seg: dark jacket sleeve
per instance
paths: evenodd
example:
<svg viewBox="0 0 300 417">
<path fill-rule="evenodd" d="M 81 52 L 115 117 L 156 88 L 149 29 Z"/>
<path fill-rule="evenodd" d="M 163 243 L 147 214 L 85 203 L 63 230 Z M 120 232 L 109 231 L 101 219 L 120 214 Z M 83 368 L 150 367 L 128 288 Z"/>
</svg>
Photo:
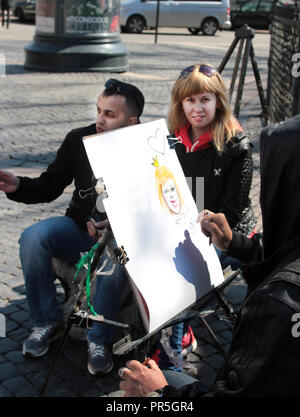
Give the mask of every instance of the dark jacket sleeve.
<svg viewBox="0 0 300 417">
<path fill-rule="evenodd" d="M 226 363 L 218 377 L 213 388 L 214 396 L 288 396 L 299 395 L 297 384 L 300 369 L 298 357 L 299 339 L 295 338 L 292 333 L 293 324 L 292 319 L 294 313 L 299 312 L 300 288 L 288 283 L 277 282 L 257 291 L 249 297 L 242 309 L 236 326 L 233 335 L 231 346 Z"/>
<path fill-rule="evenodd" d="M 232 229 L 234 229 L 241 221 L 243 217 L 251 212 L 249 196 L 252 181 L 253 167 L 251 145 L 247 137 L 245 135 L 241 140 L 232 147 L 228 152 L 228 156 L 226 156 L 232 160 L 232 165 L 227 177 L 225 187 L 222 194 L 222 197 L 219 203 L 218 211 L 224 213 Z M 253 231 L 255 223 L 252 228 Z"/>
<path fill-rule="evenodd" d="M 254 262 L 261 261 L 263 257 L 262 242 L 262 234 L 258 233 L 254 234 L 252 238 L 249 239 L 246 235 L 239 232 L 234 232 L 233 230 L 232 236 L 232 240 L 230 244 L 228 249 L 227 254 L 232 257 L 240 260 L 246 263 L 249 262 Z"/>
<path fill-rule="evenodd" d="M 276 282 L 249 296 L 240 312 L 234 329 L 232 341 L 226 362 L 220 371 L 209 394 L 203 393 L 205 396 L 222 397 L 287 396 L 299 396 L 298 382 L 300 369 L 299 358 L 299 340 L 293 335 L 292 328 L 294 324 L 292 320 L 293 314 L 300 311 L 300 288 L 288 283 Z M 203 394 L 197 389 L 198 382 L 177 389 L 165 386 L 164 395 L 181 397 L 198 396 Z"/>
<path fill-rule="evenodd" d="M 70 158 L 75 149 L 71 149 L 70 144 L 70 134 L 68 134 L 58 151 L 54 162 L 49 165 L 46 171 L 36 178 L 18 177 L 20 181 L 19 189 L 15 192 L 6 194 L 8 199 L 26 204 L 43 203 L 53 201 L 61 195 L 67 185 L 72 184 L 73 176 L 72 166 L 70 162 Z"/>
<path fill-rule="evenodd" d="M 207 390 L 203 390 L 203 384 L 196 382 L 190 384 L 180 387 L 181 388 L 176 388 L 170 385 L 165 386 L 163 389 L 163 397 L 193 397 L 193 398 L 205 396 L 213 396 L 213 394 L 206 391 L 209 391 Z"/>
</svg>

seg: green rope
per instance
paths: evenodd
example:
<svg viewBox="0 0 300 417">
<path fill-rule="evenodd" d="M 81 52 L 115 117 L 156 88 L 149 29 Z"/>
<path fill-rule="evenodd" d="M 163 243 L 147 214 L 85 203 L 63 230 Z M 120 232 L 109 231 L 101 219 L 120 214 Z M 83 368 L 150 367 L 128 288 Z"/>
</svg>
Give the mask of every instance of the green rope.
<svg viewBox="0 0 300 417">
<path fill-rule="evenodd" d="M 80 270 L 87 264 L 88 266 L 87 272 L 86 287 L 86 292 L 87 304 L 89 307 L 93 315 L 97 315 L 93 307 L 90 303 L 90 294 L 91 264 L 96 250 L 99 246 L 99 243 L 96 243 L 91 249 L 88 253 L 81 257 L 81 258 L 76 265 L 77 271 L 74 279 L 73 281 L 74 283 L 76 279 Z"/>
</svg>

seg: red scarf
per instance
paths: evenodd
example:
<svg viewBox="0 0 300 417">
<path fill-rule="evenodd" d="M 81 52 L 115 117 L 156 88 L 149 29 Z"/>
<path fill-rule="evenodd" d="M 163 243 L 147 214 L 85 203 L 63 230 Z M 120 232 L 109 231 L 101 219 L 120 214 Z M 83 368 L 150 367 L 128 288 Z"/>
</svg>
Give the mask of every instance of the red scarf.
<svg viewBox="0 0 300 417">
<path fill-rule="evenodd" d="M 183 143 L 186 149 L 186 153 L 195 152 L 193 151 L 201 150 L 205 149 L 211 146 L 212 138 L 212 134 L 211 130 L 208 131 L 201 135 L 193 143 L 191 140 L 189 134 L 189 130 L 191 126 L 189 122 L 187 124 L 178 129 L 175 130 L 176 137 L 181 137 Z M 238 131 L 242 132 L 243 130 L 240 124 L 236 118 L 232 118 L 232 124 L 234 128 Z"/>
<path fill-rule="evenodd" d="M 185 146 L 186 150 L 186 153 L 195 152 L 193 151 L 202 150 L 207 148 L 211 145 L 212 139 L 212 133 L 210 130 L 201 135 L 193 142 L 191 140 L 189 134 L 189 130 L 191 125 L 188 123 L 180 128 L 175 130 L 175 133 L 176 137 L 181 137 L 182 142 Z"/>
</svg>

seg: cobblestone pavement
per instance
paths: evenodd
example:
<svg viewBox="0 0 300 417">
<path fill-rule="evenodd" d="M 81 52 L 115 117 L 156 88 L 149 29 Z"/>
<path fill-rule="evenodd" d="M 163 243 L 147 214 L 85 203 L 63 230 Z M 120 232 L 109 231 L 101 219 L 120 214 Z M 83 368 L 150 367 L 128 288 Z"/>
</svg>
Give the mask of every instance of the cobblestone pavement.
<svg viewBox="0 0 300 417">
<path fill-rule="evenodd" d="M 9 30 L 0 29 L 0 52 L 6 61 L 6 77 L 0 77 L 1 96 L 0 131 L 0 167 L 21 175 L 35 176 L 45 168 L 55 156 L 55 152 L 66 134 L 73 128 L 86 125 L 94 121 L 96 99 L 105 81 L 112 76 L 125 81 L 134 83 L 145 93 L 146 103 L 142 123 L 167 116 L 170 90 L 181 69 L 193 63 L 203 61 L 218 65 L 233 40 L 234 32 L 223 32 L 214 37 L 192 36 L 183 30 L 167 31 L 158 37 L 158 43 L 154 45 L 154 36 L 150 32 L 139 36 L 126 34 L 121 37 L 129 52 L 130 71 L 120 74 L 96 73 L 46 73 L 23 70 L 24 46 L 33 39 L 34 25 L 19 23 L 13 20 Z M 6 337 L 0 338 L 0 397 L 26 397 L 37 396 L 47 374 L 57 344 L 40 360 L 24 359 L 21 353 L 22 342 L 29 333 L 31 326 L 28 316 L 24 284 L 18 254 L 18 238 L 25 227 L 50 216 L 64 213 L 73 187 L 69 187 L 64 194 L 53 203 L 27 206 L 8 201 L 1 192 L 0 198 L 1 252 L 0 273 L 0 312 L 5 315 Z M 105 377 L 92 377 L 86 369 L 87 353 L 87 344 L 68 338 L 45 395 L 56 397 L 120 396 L 117 369 L 128 357 L 116 357 L 114 371 Z M 246 79 L 240 119 L 254 146 L 254 163 L 255 169 L 251 194 L 253 206 L 258 219 L 258 230 L 262 230 L 259 203 L 259 165 L 258 140 L 261 127 L 259 102 L 251 67 Z M 202 327 L 194 322 L 193 326 L 198 340 L 198 350 L 188 358 L 191 364 L 188 373 L 197 373 L 202 382 L 210 384 L 223 360 Z M 254 38 L 254 46 L 264 86 L 266 88 L 269 35 L 262 31 Z M 208 321 L 226 349 L 230 342 L 232 327 L 210 315 Z M 237 309 L 242 300 L 247 287 L 239 276 L 225 292 Z M 232 58 L 223 74 L 227 83 L 235 63 Z"/>
</svg>

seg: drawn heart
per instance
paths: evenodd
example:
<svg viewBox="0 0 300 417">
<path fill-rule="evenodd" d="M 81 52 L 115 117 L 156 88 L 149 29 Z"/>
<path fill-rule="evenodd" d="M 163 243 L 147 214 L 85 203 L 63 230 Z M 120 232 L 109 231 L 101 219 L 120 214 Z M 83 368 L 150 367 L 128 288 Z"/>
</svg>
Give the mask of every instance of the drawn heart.
<svg viewBox="0 0 300 417">
<path fill-rule="evenodd" d="M 152 150 L 153 149 L 156 152 L 161 154 L 164 155 L 165 151 L 165 137 L 163 131 L 159 128 L 157 128 L 155 134 L 155 136 L 152 136 L 148 137 L 148 144 Z"/>
</svg>

